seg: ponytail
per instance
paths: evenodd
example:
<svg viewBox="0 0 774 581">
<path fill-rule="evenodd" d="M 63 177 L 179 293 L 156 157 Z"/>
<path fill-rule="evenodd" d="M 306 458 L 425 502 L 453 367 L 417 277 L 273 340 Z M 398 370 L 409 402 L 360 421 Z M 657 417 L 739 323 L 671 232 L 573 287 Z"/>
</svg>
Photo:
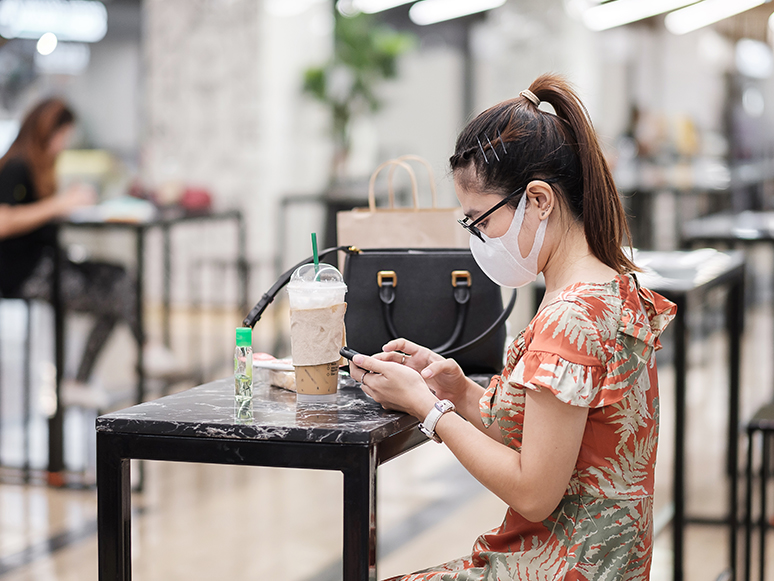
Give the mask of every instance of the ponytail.
<svg viewBox="0 0 774 581">
<path fill-rule="evenodd" d="M 529 89 L 539 100 L 549 102 L 558 117 L 567 123 L 575 138 L 575 147 L 579 160 L 582 177 L 582 215 L 585 234 L 592 253 L 604 263 L 620 272 L 637 269 L 621 248 L 624 238 L 630 242 L 630 234 L 623 207 L 617 192 L 611 172 L 603 154 L 587 110 L 575 92 L 564 80 L 554 75 L 542 75 L 531 84 Z"/>
<path fill-rule="evenodd" d="M 547 74 L 539 77 L 518 97 L 494 106 L 471 121 L 459 136 L 450 164 L 453 172 L 474 165 L 477 184 L 485 190 L 505 195 L 534 179 L 550 180 L 565 200 L 574 217 L 582 222 L 590 251 L 602 262 L 620 273 L 639 270 L 622 249 L 623 241 L 631 239 L 624 211 L 612 177 L 586 109 L 574 91 L 565 80 L 555 75 Z M 541 111 L 535 101 L 550 103 L 557 115 Z"/>
</svg>

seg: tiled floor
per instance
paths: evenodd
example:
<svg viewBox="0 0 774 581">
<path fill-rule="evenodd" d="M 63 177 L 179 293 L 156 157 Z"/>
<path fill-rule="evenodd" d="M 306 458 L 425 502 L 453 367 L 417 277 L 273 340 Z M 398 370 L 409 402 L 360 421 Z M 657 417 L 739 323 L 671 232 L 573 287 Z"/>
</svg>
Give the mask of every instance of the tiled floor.
<svg viewBox="0 0 774 581">
<path fill-rule="evenodd" d="M 234 581 L 262 579 L 309 581 L 333 581 L 340 578 L 342 479 L 338 473 L 292 470 L 147 462 L 145 466 L 145 491 L 133 498 L 132 546 L 134 579 L 141 581 L 227 579 Z M 477 534 L 499 525 L 505 505 L 472 479 L 444 447 L 430 443 L 379 468 L 379 577 L 412 571 L 468 553 Z M 96 506 L 94 489 L 72 490 L 6 484 L 0 485 L 0 580 L 5 581 L 91 581 L 97 579 Z M 690 352 L 688 451 L 688 511 L 693 515 L 722 516 L 727 492 L 723 464 L 725 441 L 725 343 L 717 310 L 722 297 L 714 297 L 689 324 L 692 334 Z M 774 381 L 772 370 L 772 321 L 764 281 L 752 285 L 744 344 L 742 417 L 747 419 L 758 405 L 772 397 Z M 727 534 L 722 526 L 690 525 L 687 534 L 686 580 L 709 581 L 719 578 L 727 559 Z M 661 362 L 662 424 L 657 474 L 657 522 L 662 520 L 671 496 L 673 374 L 667 347 Z M 652 580 L 671 579 L 671 541 L 668 525 L 657 535 Z M 127 336 L 110 347 L 112 358 L 125 357 Z M 72 419 L 71 431 L 91 424 L 94 418 Z M 12 452 L 7 438 L 0 444 L 6 456 Z M 770 576 L 774 580 L 774 550 L 772 546 Z M 16 359 L 3 350 L 3 364 Z M 13 420 L 3 411 L 4 426 Z"/>
</svg>

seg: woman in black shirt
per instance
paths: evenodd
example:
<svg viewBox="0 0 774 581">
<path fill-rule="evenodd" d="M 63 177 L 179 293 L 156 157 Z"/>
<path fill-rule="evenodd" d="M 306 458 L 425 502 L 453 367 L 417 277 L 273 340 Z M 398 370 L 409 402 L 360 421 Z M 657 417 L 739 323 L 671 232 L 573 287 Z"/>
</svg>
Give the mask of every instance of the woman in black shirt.
<svg viewBox="0 0 774 581">
<path fill-rule="evenodd" d="M 63 101 L 54 98 L 40 102 L 24 119 L 17 137 L 7 153 L 0 160 L 0 297 L 51 300 L 57 227 L 51 222 L 66 216 L 76 208 L 95 203 L 95 194 L 91 189 L 80 185 L 73 186 L 57 195 L 55 164 L 58 155 L 66 148 L 74 127 L 75 117 Z M 60 268 L 61 297 L 66 309 L 93 314 L 96 319 L 90 334 L 74 381 L 69 381 L 70 393 L 86 386 L 100 351 L 118 320 L 126 320 L 137 339 L 141 339 L 136 317 L 134 285 L 124 269 L 119 266 L 95 261 L 75 262 L 63 258 Z"/>
</svg>

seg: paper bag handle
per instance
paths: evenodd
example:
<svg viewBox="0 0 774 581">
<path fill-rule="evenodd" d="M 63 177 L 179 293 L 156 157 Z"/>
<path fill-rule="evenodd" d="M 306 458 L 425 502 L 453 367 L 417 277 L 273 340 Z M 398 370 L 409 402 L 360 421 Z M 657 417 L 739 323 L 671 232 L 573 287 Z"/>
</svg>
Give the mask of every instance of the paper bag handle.
<svg viewBox="0 0 774 581">
<path fill-rule="evenodd" d="M 378 166 L 371 176 L 369 183 L 369 208 L 371 212 L 376 212 L 375 191 L 375 182 L 378 175 L 385 167 L 392 166 L 399 166 L 405 169 L 408 173 L 411 181 L 412 189 L 412 194 L 415 209 L 419 209 L 418 198 L 418 189 L 416 177 L 414 172 L 410 165 L 398 159 L 391 159 Z M 389 175 L 389 207 L 394 208 L 394 197 L 392 187 L 392 171 Z"/>
<path fill-rule="evenodd" d="M 428 174 L 432 199 L 432 208 L 437 208 L 437 193 L 434 174 L 431 164 L 424 158 L 414 154 L 407 154 L 396 158 L 399 161 L 406 161 L 411 160 L 421 162 L 425 167 Z M 390 167 L 389 178 L 389 191 L 390 207 L 393 207 L 393 200 L 392 177 L 395 169 L 395 165 Z M 415 207 L 418 201 L 415 197 Z"/>
</svg>

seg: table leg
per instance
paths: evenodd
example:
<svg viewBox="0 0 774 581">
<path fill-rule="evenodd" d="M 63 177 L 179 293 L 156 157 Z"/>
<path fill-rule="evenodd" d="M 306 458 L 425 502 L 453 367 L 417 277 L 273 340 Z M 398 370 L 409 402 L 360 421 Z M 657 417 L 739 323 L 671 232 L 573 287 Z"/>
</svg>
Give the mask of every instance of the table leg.
<svg viewBox="0 0 774 581">
<path fill-rule="evenodd" d="M 686 354 L 687 330 L 685 317 L 686 301 L 676 299 L 677 313 L 673 322 L 675 346 L 674 351 L 675 385 L 675 437 L 673 499 L 674 505 L 673 530 L 673 581 L 683 581 L 684 530 L 685 526 L 685 421 L 686 409 Z"/>
<path fill-rule="evenodd" d="M 135 305 L 139 335 L 137 358 L 137 374 L 136 403 L 142 403 L 145 398 L 145 379 L 143 349 L 143 344 L 145 340 L 144 309 L 143 297 L 144 289 L 143 281 L 144 273 L 144 243 L 145 229 L 139 228 L 136 234 L 136 290 Z"/>
<path fill-rule="evenodd" d="M 372 447 L 358 450 L 356 459 L 351 468 L 343 470 L 344 476 L 344 535 L 343 558 L 343 581 L 376 581 L 376 449 Z"/>
<path fill-rule="evenodd" d="M 729 390 L 727 472 L 729 479 L 728 517 L 729 521 L 729 568 L 732 573 L 732 579 L 737 575 L 738 497 L 739 445 L 740 387 L 740 379 L 741 359 L 740 354 L 744 320 L 744 271 L 739 278 L 739 282 L 731 286 L 727 295 L 726 321 L 729 350 Z"/>
<path fill-rule="evenodd" d="M 171 294 L 172 258 L 171 257 L 171 233 L 169 224 L 164 224 L 162 228 L 163 250 L 163 294 L 162 303 L 163 307 L 162 314 L 162 328 L 163 342 L 166 347 L 171 347 L 170 316 Z"/>
<path fill-rule="evenodd" d="M 65 321 L 64 307 L 61 295 L 61 258 L 58 243 L 55 248 L 52 296 L 52 302 L 54 317 L 55 370 L 55 411 L 48 421 L 49 433 L 48 479 L 50 484 L 60 486 L 64 484 L 63 476 L 61 473 L 64 469 L 64 449 L 63 442 L 64 420 L 64 409 L 61 403 L 61 386 L 64 370 L 65 355 L 64 351 Z"/>
<path fill-rule="evenodd" d="M 131 577 L 131 517 L 130 460 L 120 456 L 116 449 L 117 440 L 115 436 L 97 432 L 97 462 L 98 538 L 98 568 L 100 581 L 129 581 Z"/>
<path fill-rule="evenodd" d="M 31 433 L 30 429 L 31 425 L 31 392 L 32 386 L 31 377 L 32 371 L 31 367 L 32 325 L 33 308 L 32 301 L 25 301 L 27 319 L 24 350 L 24 376 L 23 413 L 23 437 L 22 441 L 23 455 L 23 474 L 24 482 L 28 484 L 30 477 L 30 441 Z"/>
<path fill-rule="evenodd" d="M 144 312 L 144 304 L 145 240 L 146 228 L 142 227 L 136 231 L 136 298 L 135 305 L 139 338 L 137 344 L 137 370 L 136 403 L 143 403 L 146 398 L 146 384 L 144 354 L 144 346 L 146 338 Z M 142 491 L 144 484 L 144 470 L 143 463 L 138 464 L 137 490 Z"/>
</svg>

